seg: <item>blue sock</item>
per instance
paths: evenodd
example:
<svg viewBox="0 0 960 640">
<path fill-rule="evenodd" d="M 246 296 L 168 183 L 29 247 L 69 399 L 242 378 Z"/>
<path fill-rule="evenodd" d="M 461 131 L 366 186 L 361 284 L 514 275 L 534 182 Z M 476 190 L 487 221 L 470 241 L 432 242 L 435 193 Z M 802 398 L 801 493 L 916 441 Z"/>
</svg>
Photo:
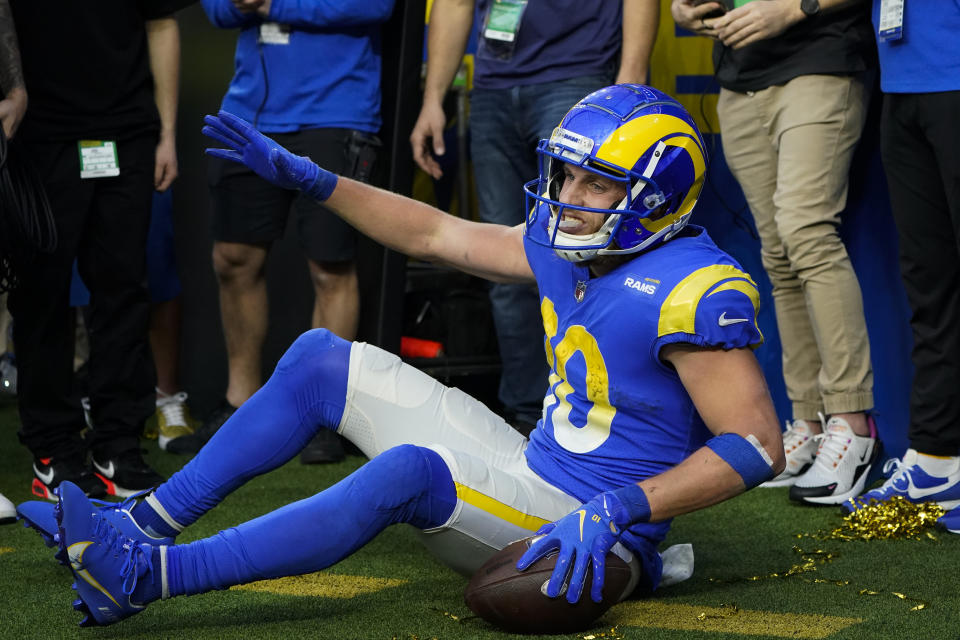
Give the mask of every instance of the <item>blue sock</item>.
<svg viewBox="0 0 960 640">
<path fill-rule="evenodd" d="M 383 453 L 337 484 L 311 497 L 285 506 L 270 513 L 197 542 L 167 548 L 167 578 L 170 596 L 199 593 L 263 579 L 314 572 L 332 565 L 357 550 L 390 524 L 405 522 L 424 529 L 440 526 L 448 520 L 456 504 L 456 489 L 448 468 L 436 451 L 411 445 L 401 445 Z"/>
<path fill-rule="evenodd" d="M 156 500 L 152 494 L 138 501 L 130 511 L 131 517 L 146 533 L 155 537 L 176 537 L 184 528 L 177 523 L 172 523 L 166 518 L 169 518 L 162 506 Z"/>
<path fill-rule="evenodd" d="M 339 338 L 326 329 L 315 329 L 302 334 L 282 357 L 269 381 L 235 412 L 193 459 L 152 494 L 166 511 L 168 516 L 182 528 L 192 523 L 235 489 L 253 477 L 278 467 L 299 453 L 320 428 L 337 429 L 345 407 L 351 343 Z M 145 501 L 137 506 L 147 520 Z M 158 524 L 159 516 L 149 521 Z"/>
</svg>

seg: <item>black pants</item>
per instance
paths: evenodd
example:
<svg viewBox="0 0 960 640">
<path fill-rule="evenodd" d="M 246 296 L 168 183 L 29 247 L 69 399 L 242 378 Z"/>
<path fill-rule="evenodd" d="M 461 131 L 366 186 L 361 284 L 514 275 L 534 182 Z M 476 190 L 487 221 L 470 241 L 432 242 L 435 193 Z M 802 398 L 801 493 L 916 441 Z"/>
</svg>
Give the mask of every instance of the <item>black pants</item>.
<svg viewBox="0 0 960 640">
<path fill-rule="evenodd" d="M 75 311 L 68 306 L 73 259 L 91 293 L 88 330 L 90 339 L 89 390 L 94 428 L 90 446 L 95 456 L 104 458 L 137 446 L 144 422 L 155 410 L 155 375 L 148 342 L 149 298 L 145 283 L 145 248 L 151 208 L 156 139 L 152 134 L 117 143 L 120 176 L 81 180 L 77 142 L 33 143 L 24 146 L 44 183 L 56 223 L 59 245 L 53 254 L 39 254 L 30 266 L 22 270 L 20 287 L 10 297 L 9 306 L 14 319 L 14 337 L 18 366 L 18 398 L 21 421 L 20 440 L 38 458 L 81 453 L 80 435 L 84 422 L 73 372 Z"/>
<path fill-rule="evenodd" d="M 917 451 L 934 455 L 957 455 L 960 448 L 960 288 L 960 127 L 956 118 L 960 109 L 960 91 L 939 93 L 885 95 L 882 119 L 882 157 L 888 181 L 893 214 L 899 234 L 901 273 L 912 311 L 911 323 L 914 341 L 912 359 L 915 369 L 911 395 L 910 443 Z"/>
</svg>

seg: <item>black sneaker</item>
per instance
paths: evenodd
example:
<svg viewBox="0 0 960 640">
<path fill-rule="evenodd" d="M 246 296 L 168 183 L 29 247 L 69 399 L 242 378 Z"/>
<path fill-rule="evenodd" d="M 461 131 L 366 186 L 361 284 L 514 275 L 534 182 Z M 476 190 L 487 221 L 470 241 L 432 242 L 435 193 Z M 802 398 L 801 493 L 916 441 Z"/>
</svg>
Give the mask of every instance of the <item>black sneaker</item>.
<svg viewBox="0 0 960 640">
<path fill-rule="evenodd" d="M 219 405 L 212 410 L 203 423 L 194 433 L 173 439 L 167 443 L 166 451 L 178 454 L 196 454 L 203 446 L 238 409 L 232 405 L 224 398 Z"/>
<path fill-rule="evenodd" d="M 97 476 L 106 486 L 106 490 L 108 494 L 124 498 L 139 492 L 150 489 L 164 482 L 165 478 L 146 464 L 142 457 L 142 452 L 138 447 L 107 457 L 99 458 L 95 455 L 93 459 L 93 465 Z"/>
<path fill-rule="evenodd" d="M 83 454 L 77 454 L 70 456 L 60 456 L 53 458 L 35 458 L 33 465 L 34 477 L 31 488 L 33 495 L 53 502 L 58 500 L 56 490 L 62 481 L 69 480 L 81 488 L 87 496 L 94 498 L 104 497 L 107 493 L 107 487 L 94 473 Z"/>
<path fill-rule="evenodd" d="M 300 453 L 300 460 L 302 464 L 318 464 L 339 462 L 345 458 L 344 448 L 341 442 L 342 437 L 333 431 L 321 428 L 313 438 Z"/>
</svg>

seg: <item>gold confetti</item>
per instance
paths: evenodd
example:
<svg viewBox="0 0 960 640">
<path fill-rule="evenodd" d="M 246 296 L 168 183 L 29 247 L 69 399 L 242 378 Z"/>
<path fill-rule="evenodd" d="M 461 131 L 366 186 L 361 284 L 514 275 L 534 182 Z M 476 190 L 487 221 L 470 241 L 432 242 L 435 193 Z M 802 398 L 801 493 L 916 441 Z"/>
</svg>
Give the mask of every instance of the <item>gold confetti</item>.
<svg viewBox="0 0 960 640">
<path fill-rule="evenodd" d="M 805 578 L 802 574 L 818 571 L 818 566 L 831 562 L 841 555 L 820 549 L 810 551 L 794 546 L 793 551 L 801 556 L 801 562 L 792 566 L 788 570 L 769 574 L 729 579 L 708 578 L 708 581 L 718 583 L 729 583 L 745 581 L 757 581 L 769 579 L 783 579 L 795 577 L 808 583 L 817 584 L 831 584 L 839 587 L 852 585 L 849 580 L 833 580 L 821 578 Z M 928 607 L 930 603 L 896 592 L 889 592 L 902 600 L 918 603 L 909 611 L 918 611 Z M 883 592 L 864 588 L 857 591 L 858 595 L 872 596 L 883 595 Z M 735 604 L 733 613 L 720 616 L 708 616 L 705 612 L 697 616 L 698 621 L 703 621 L 711 617 L 727 617 L 736 613 Z M 930 513 L 942 512 L 939 507 L 930 503 L 936 509 L 929 509 Z M 816 537 L 801 534 L 796 537 Z M 856 538 L 837 538 L 844 540 L 851 540 Z"/>
<path fill-rule="evenodd" d="M 457 615 L 452 613 L 435 607 L 431 607 L 431 611 L 432 610 L 447 618 L 448 618 L 460 624 L 478 619 L 478 617 L 474 615 L 469 615 L 465 616 L 461 615 Z"/>
<path fill-rule="evenodd" d="M 822 540 L 855 540 L 900 539 L 919 540 L 924 537 L 938 542 L 937 537 L 928 530 L 933 528 L 937 519 L 944 514 L 944 510 L 936 503 L 928 502 L 915 504 L 899 496 L 895 496 L 881 503 L 872 498 L 867 505 L 844 517 L 842 526 L 829 531 L 820 531 L 815 534 L 798 534 L 798 537 L 806 537 Z"/>
<path fill-rule="evenodd" d="M 593 633 L 588 635 L 580 636 L 581 640 L 596 640 L 602 638 L 608 638 L 611 640 L 624 640 L 624 636 L 617 631 L 617 627 L 613 627 L 607 632 Z"/>
<path fill-rule="evenodd" d="M 735 605 L 720 604 L 719 609 L 719 613 L 709 615 L 705 612 L 702 612 L 695 617 L 701 622 L 710 619 L 725 619 L 737 615 L 739 612 L 739 607 Z"/>
</svg>

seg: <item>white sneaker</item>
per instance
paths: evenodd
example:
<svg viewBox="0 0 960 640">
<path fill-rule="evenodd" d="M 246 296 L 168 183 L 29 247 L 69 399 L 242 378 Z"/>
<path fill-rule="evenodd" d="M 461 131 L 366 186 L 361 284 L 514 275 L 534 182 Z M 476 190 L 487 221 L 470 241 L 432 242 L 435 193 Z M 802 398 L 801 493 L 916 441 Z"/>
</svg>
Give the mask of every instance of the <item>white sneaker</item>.
<svg viewBox="0 0 960 640">
<path fill-rule="evenodd" d="M 770 480 L 759 485 L 766 488 L 788 486 L 793 485 L 800 476 L 809 469 L 816 455 L 818 442 L 805 421 L 799 419 L 786 423 L 786 430 L 783 434 L 783 441 L 786 463 L 784 471 Z"/>
<path fill-rule="evenodd" d="M 165 394 L 157 389 L 156 414 L 158 426 L 158 443 L 161 450 L 166 450 L 169 443 L 174 439 L 193 434 L 194 430 L 186 402 L 188 395 L 184 392 L 169 395 Z"/>
<path fill-rule="evenodd" d="M 875 422 L 871 415 L 866 415 L 871 436 L 858 436 L 844 419 L 832 416 L 826 425 L 825 432 L 814 437 L 820 444 L 814 461 L 808 471 L 798 478 L 790 490 L 789 496 L 792 500 L 818 504 L 842 504 L 845 500 L 860 494 L 864 489 L 868 473 L 879 453 L 879 444 Z"/>
<path fill-rule="evenodd" d="M 1 493 L 0 494 L 0 524 L 7 524 L 15 522 L 17 518 L 16 510 L 14 504 Z"/>
</svg>

